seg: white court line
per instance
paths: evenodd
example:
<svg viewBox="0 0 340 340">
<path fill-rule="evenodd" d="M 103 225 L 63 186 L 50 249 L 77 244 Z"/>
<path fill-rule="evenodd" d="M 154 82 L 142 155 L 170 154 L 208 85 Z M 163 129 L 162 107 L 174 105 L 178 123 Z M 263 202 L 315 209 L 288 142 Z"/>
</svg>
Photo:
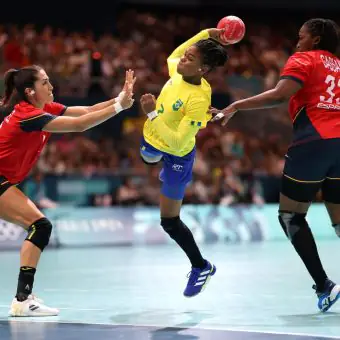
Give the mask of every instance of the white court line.
<svg viewBox="0 0 340 340">
<path fill-rule="evenodd" d="M 198 325 L 198 327 L 194 326 L 189 327 L 192 329 L 203 330 L 215 330 L 233 332 L 253 333 L 264 334 L 283 335 L 311 337 L 315 338 L 315 337 L 327 339 L 339 339 L 339 337 L 320 334 L 303 333 L 283 332 L 267 331 L 251 330 L 247 330 L 231 328 L 225 328 L 222 326 L 214 325 L 216 326 L 202 325 Z M 107 326 L 125 326 L 138 327 L 169 328 L 179 328 L 184 330 L 188 330 L 188 326 L 166 325 L 144 324 L 140 324 L 120 323 L 122 324 L 114 323 L 88 322 L 77 321 L 73 322 L 67 321 L 46 320 L 42 321 L 30 318 L 29 322 L 44 323 L 50 323 L 73 324 L 100 325 Z M 14 322 L 22 322 L 17 319 L 13 319 Z"/>
<path fill-rule="evenodd" d="M 68 290 L 57 288 L 44 288 L 41 290 L 48 292 L 66 292 L 64 291 L 71 292 L 85 292 L 83 293 L 92 292 L 107 292 L 107 291 L 111 292 L 113 290 L 109 288 L 85 289 L 66 289 Z M 278 295 L 280 295 L 280 294 L 274 295 L 276 294 L 257 294 L 258 297 L 269 298 L 277 298 Z M 228 293 L 227 297 L 225 298 L 232 297 L 244 297 L 248 296 L 246 294 L 236 293 Z M 310 299 L 312 295 L 295 295 L 291 298 L 294 299 Z M 136 290 L 140 289 L 137 287 L 135 287 L 135 291 Z M 124 284 L 123 287 L 125 287 Z"/>
<path fill-rule="evenodd" d="M 67 289 L 67 292 L 92 292 L 94 291 L 93 289 L 89 290 L 91 289 Z M 65 289 L 51 288 L 44 288 L 43 291 L 50 292 L 57 292 L 61 291 L 65 292 Z M 110 290 L 108 289 L 107 289 L 108 291 Z M 112 292 L 112 289 L 111 290 Z"/>
<path fill-rule="evenodd" d="M 64 307 L 60 307 L 59 309 L 59 307 L 56 309 L 63 310 L 67 310 L 84 311 L 107 311 L 112 309 L 106 309 L 90 308 L 74 308 Z M 10 307 L 10 305 L 0 305 L 0 310 L 1 308 L 5 308 L 9 309 Z"/>
</svg>

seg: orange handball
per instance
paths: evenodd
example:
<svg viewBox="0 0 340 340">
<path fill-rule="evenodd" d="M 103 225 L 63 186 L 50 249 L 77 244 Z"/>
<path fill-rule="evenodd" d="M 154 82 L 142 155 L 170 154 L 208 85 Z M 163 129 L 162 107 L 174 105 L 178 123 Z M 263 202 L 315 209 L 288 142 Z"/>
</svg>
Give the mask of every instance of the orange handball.
<svg viewBox="0 0 340 340">
<path fill-rule="evenodd" d="M 225 31 L 224 34 L 221 35 L 221 39 L 225 42 L 230 44 L 234 44 L 237 43 L 242 40 L 245 34 L 245 30 L 246 30 L 244 22 L 238 17 L 236 16 L 227 16 L 223 18 L 222 18 L 217 25 L 218 30 L 219 29 L 223 29 L 224 27 Z"/>
</svg>

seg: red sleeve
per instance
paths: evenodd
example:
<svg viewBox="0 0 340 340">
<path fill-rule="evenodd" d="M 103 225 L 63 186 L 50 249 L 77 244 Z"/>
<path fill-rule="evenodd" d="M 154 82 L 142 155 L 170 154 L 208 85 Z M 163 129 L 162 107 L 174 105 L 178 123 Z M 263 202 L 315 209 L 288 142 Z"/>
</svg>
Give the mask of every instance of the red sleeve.
<svg viewBox="0 0 340 340">
<path fill-rule="evenodd" d="M 60 116 L 64 114 L 67 108 L 67 107 L 59 103 L 53 102 L 52 103 L 46 104 L 44 107 L 44 111 L 51 114 L 55 115 Z"/>
<path fill-rule="evenodd" d="M 296 81 L 303 85 L 305 81 L 309 78 L 314 66 L 314 62 L 313 57 L 308 54 L 304 52 L 297 52 L 289 58 L 281 73 L 281 79 L 291 79 Z"/>
</svg>

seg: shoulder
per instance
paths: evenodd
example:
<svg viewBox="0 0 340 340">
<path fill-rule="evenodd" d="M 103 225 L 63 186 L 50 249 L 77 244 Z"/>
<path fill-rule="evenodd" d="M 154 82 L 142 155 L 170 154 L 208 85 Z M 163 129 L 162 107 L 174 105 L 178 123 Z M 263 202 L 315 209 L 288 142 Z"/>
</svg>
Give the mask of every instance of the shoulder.
<svg viewBox="0 0 340 340">
<path fill-rule="evenodd" d="M 201 88 L 202 86 L 202 91 L 207 93 L 211 93 L 212 90 L 210 85 L 208 81 L 204 78 L 202 78 L 202 82 L 201 86 L 202 84 Z"/>
<path fill-rule="evenodd" d="M 202 81 L 201 86 L 197 86 L 192 92 L 190 96 L 190 100 L 197 102 L 203 103 L 207 103 L 210 105 L 211 100 L 211 96 L 212 92 L 210 84 L 203 78 L 202 77 Z"/>
<path fill-rule="evenodd" d="M 43 114 L 44 111 L 42 109 L 35 107 L 32 105 L 26 102 L 20 102 L 19 104 L 15 105 L 13 112 L 12 111 L 13 116 L 14 116 L 20 119 L 29 119 L 33 117 L 39 116 L 39 115 Z"/>
<path fill-rule="evenodd" d="M 64 105 L 56 102 L 52 102 L 50 103 L 45 105 L 43 110 L 45 111 L 43 112 L 49 113 L 55 115 L 59 115 L 63 114 L 66 110 L 68 108 Z"/>
<path fill-rule="evenodd" d="M 312 65 L 316 59 L 318 55 L 319 54 L 315 51 L 308 51 L 306 52 L 297 52 L 290 56 L 286 64 L 287 65 L 293 64 L 297 64 L 303 66 Z"/>
</svg>

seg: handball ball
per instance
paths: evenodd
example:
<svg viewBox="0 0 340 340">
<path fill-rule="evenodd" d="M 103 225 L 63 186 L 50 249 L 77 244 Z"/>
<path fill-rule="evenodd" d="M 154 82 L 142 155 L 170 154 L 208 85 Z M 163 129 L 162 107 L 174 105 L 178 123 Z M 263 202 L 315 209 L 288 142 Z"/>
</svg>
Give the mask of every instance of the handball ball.
<svg viewBox="0 0 340 340">
<path fill-rule="evenodd" d="M 217 26 L 218 29 L 223 29 L 224 27 L 225 31 L 223 35 L 222 33 L 221 39 L 227 43 L 232 44 L 238 43 L 238 42 L 242 40 L 245 34 L 245 25 L 244 23 L 239 17 L 235 16 L 226 16 L 220 20 Z"/>
</svg>

